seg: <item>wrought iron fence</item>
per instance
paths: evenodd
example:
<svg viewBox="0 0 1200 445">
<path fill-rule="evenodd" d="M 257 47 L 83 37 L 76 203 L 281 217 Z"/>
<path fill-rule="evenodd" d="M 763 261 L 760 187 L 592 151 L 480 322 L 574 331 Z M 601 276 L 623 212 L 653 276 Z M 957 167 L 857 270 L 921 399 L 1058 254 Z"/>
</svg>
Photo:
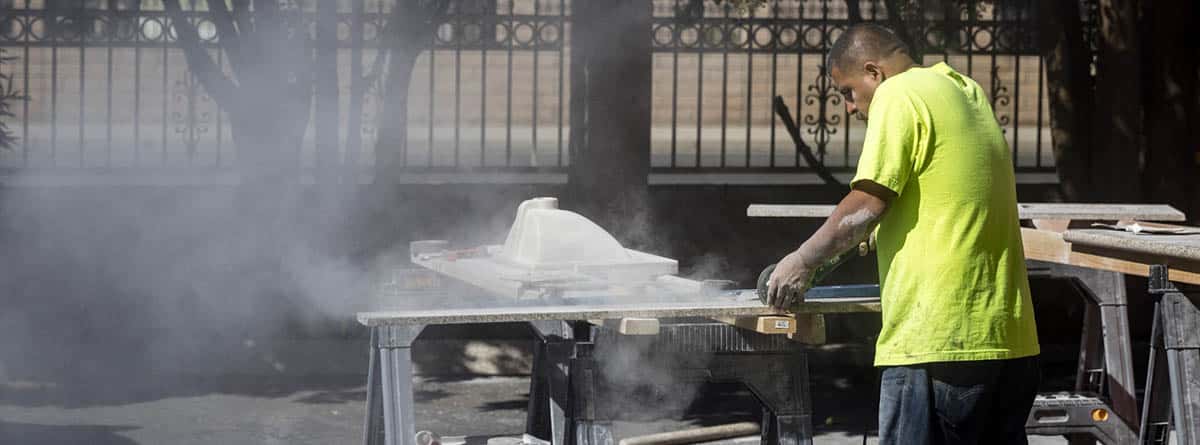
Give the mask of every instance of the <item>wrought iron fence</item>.
<svg viewBox="0 0 1200 445">
<path fill-rule="evenodd" d="M 831 170 L 850 171 L 856 164 L 866 126 L 849 116 L 824 67 L 824 58 L 835 39 L 853 22 L 847 3 L 824 0 L 777 0 L 744 16 L 729 7 L 706 1 L 703 10 L 691 8 L 686 0 L 654 0 L 654 82 L 652 164 L 656 171 L 743 170 L 781 171 L 809 169 L 773 110 L 772 99 L 780 95 L 795 117 L 804 141 Z M 952 1 L 939 2 L 943 9 L 912 12 L 901 18 L 923 50 L 925 64 L 944 61 L 977 80 L 990 93 L 995 113 L 1011 148 L 1017 169 L 1053 171 L 1045 77 L 1037 46 L 1036 5 L 1032 0 Z M 857 1 L 858 19 L 892 25 L 883 0 Z"/>
<path fill-rule="evenodd" d="M 19 60 L 1 68 L 14 74 L 16 88 L 26 92 L 32 99 L 15 107 L 19 149 L 0 153 L 0 167 L 37 168 L 225 168 L 237 157 L 227 117 L 192 76 L 171 27 L 172 18 L 159 1 L 143 0 L 34 1 L 8 0 L 0 12 L 0 44 Z M 569 80 L 565 75 L 569 8 L 568 0 L 460 0 L 440 22 L 417 61 L 409 97 L 408 142 L 402 156 L 407 168 L 430 170 L 444 168 L 558 169 L 569 163 L 566 147 Z M 367 75 L 387 48 L 383 35 L 394 2 L 378 0 L 338 0 L 338 62 L 342 134 L 339 150 L 343 160 L 361 167 L 372 165 L 378 128 L 390 117 L 380 115 L 382 100 L 378 84 L 367 89 L 362 99 L 362 128 L 346 129 L 352 75 Z M 202 43 L 228 73 L 230 64 L 218 47 L 219 33 L 203 2 L 183 2 L 186 16 L 198 29 Z M 313 32 L 315 2 L 295 4 L 296 32 Z M 312 123 L 299 150 L 303 165 L 312 166 L 315 155 Z M 349 132 L 361 132 L 361 144 L 346 144 Z M 350 61 L 361 61 L 362 70 L 349 69 Z"/>
<path fill-rule="evenodd" d="M 0 167 L 35 168 L 151 169 L 156 168 L 223 169 L 237 158 L 228 119 L 191 76 L 160 0 L 0 0 L 0 45 L 19 60 L 2 67 L 32 99 L 14 107 L 18 150 L 0 153 Z M 653 0 L 653 81 L 651 160 L 656 171 L 804 171 L 808 168 L 772 110 L 772 98 L 780 95 L 796 117 L 803 139 L 830 168 L 848 171 L 856 164 L 864 127 L 847 115 L 822 65 L 831 42 L 852 22 L 846 2 L 826 0 L 775 0 L 746 16 L 707 0 L 699 11 L 687 0 Z M 560 171 L 570 163 L 569 71 L 571 0 L 464 0 L 438 27 L 417 63 L 410 91 L 407 145 L 403 152 L 404 168 L 423 171 L 444 170 Z M 944 60 L 987 87 L 1019 170 L 1053 170 L 1045 77 L 1036 46 L 1036 8 L 1033 0 L 946 0 L 942 9 L 903 17 L 924 47 L 925 63 Z M 362 128 L 347 128 L 352 76 L 368 71 L 386 49 L 381 37 L 393 2 L 382 0 L 338 0 L 338 63 L 342 129 L 338 148 L 344 162 L 356 167 L 372 166 L 378 129 L 390 116 L 382 116 L 380 89 L 370 87 L 362 97 Z M 184 14 L 196 25 L 205 44 L 225 70 L 229 65 L 215 43 L 220 36 L 207 11 L 192 9 Z M 862 20 L 890 23 L 882 0 L 862 0 L 855 3 Z M 315 145 L 311 123 L 299 151 L 303 165 L 314 165 Z M 300 0 L 297 12 L 302 30 L 310 30 L 315 8 Z"/>
</svg>

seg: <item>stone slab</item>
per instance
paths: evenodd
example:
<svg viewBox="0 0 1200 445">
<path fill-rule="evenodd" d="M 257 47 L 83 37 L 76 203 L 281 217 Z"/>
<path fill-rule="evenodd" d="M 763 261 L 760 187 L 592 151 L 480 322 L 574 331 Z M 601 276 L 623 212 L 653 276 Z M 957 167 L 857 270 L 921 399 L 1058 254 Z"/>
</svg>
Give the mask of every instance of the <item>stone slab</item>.
<svg viewBox="0 0 1200 445">
<path fill-rule="evenodd" d="M 657 318 L 754 316 L 759 315 L 781 315 L 779 311 L 755 301 L 743 300 L 738 301 L 716 300 L 708 302 L 659 302 L 640 304 L 600 304 L 500 307 L 469 309 L 365 312 L 357 313 L 357 319 L 362 325 L 371 326 L 417 324 L 430 325 L 534 321 L 539 320 L 601 320 L 634 317 Z M 795 307 L 795 313 L 833 313 L 880 312 L 879 298 L 865 297 L 842 297 L 808 301 Z"/>
<path fill-rule="evenodd" d="M 1186 220 L 1186 216 L 1178 210 L 1168 205 L 1128 204 L 1042 203 L 1018 203 L 1019 219 L 1109 220 L 1131 219 L 1145 221 L 1168 221 L 1177 222 Z M 783 205 L 751 204 L 747 210 L 747 217 L 773 217 L 824 218 L 830 216 L 835 205 Z"/>
<path fill-rule="evenodd" d="M 1063 232 L 1063 240 L 1074 244 L 1093 247 L 1119 250 L 1162 257 L 1195 261 L 1200 261 L 1200 235 L 1162 235 L 1136 234 L 1129 232 L 1100 229 L 1077 229 Z"/>
</svg>

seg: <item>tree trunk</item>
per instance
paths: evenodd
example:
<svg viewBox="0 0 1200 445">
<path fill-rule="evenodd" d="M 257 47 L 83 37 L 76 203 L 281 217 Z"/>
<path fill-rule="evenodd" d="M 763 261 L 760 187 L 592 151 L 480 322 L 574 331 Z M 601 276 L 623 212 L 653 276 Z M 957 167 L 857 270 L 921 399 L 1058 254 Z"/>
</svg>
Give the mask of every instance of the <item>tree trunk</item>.
<svg viewBox="0 0 1200 445">
<path fill-rule="evenodd" d="M 1060 185 L 1061 198 L 1065 201 L 1086 201 L 1094 199 L 1090 182 L 1091 154 L 1092 141 L 1090 137 L 1091 113 L 1094 108 L 1092 82 L 1089 72 L 1090 57 L 1085 45 L 1078 3 L 1073 1 L 1039 1 L 1040 33 L 1040 45 L 1045 67 L 1049 96 L 1050 120 L 1053 148 Z"/>
<path fill-rule="evenodd" d="M 1145 178 L 1144 186 L 1147 202 L 1169 203 L 1195 219 L 1200 211 L 1200 190 L 1197 186 L 1200 171 L 1197 167 L 1195 156 L 1198 141 L 1194 124 L 1197 118 L 1197 71 L 1200 67 L 1196 58 L 1196 35 L 1189 29 L 1195 22 L 1199 8 L 1191 2 L 1167 5 L 1150 1 L 1147 6 L 1148 31 L 1146 45 L 1148 62 L 1144 65 L 1146 69 L 1146 122 L 1147 134 Z"/>
<path fill-rule="evenodd" d="M 349 187 L 357 186 L 358 182 L 359 155 L 362 148 L 362 131 L 363 99 L 368 87 L 364 82 L 362 70 L 362 54 L 364 47 L 364 26 L 365 0 L 352 0 L 352 20 L 350 26 L 351 45 L 350 70 L 350 90 L 345 153 L 341 178 L 341 182 Z"/>
<path fill-rule="evenodd" d="M 889 27 L 910 49 L 912 58 L 918 63 L 922 63 L 924 47 L 919 40 L 915 39 L 906 24 L 901 5 L 899 0 L 884 0 Z M 911 5 L 919 8 L 920 2 Z"/>
<path fill-rule="evenodd" d="M 401 169 L 406 163 L 409 89 L 417 58 L 432 39 L 437 27 L 448 10 L 450 0 L 397 0 L 383 32 L 390 41 L 386 87 L 383 111 L 377 120 L 380 133 L 375 150 L 375 182 L 391 182 L 398 178 Z"/>
<path fill-rule="evenodd" d="M 1091 185 L 1096 190 L 1098 199 L 1110 202 L 1135 202 L 1141 198 L 1142 146 L 1142 82 L 1140 68 L 1140 39 L 1138 33 L 1138 9 L 1135 0 L 1100 0 L 1100 20 L 1098 34 L 1099 51 L 1095 89 L 1096 104 L 1092 132 L 1095 137 L 1095 150 L 1091 167 L 1092 177 Z"/>
<path fill-rule="evenodd" d="M 316 25 L 316 47 L 315 112 L 316 175 L 317 183 L 322 189 L 331 189 L 337 181 L 339 155 L 338 150 L 340 116 L 338 92 L 337 23 L 337 2 L 325 1 L 318 3 Z"/>
<path fill-rule="evenodd" d="M 573 37 L 572 74 L 581 67 L 583 76 L 573 77 L 572 94 L 582 94 L 577 103 L 572 96 L 572 134 L 579 130 L 584 131 L 579 139 L 575 139 L 569 180 L 573 199 L 572 205 L 625 241 L 637 245 L 648 234 L 645 225 L 649 168 L 650 115 L 652 52 L 646 30 L 650 29 L 651 11 L 649 2 L 641 0 L 617 0 L 600 4 L 586 2 L 576 3 Z"/>
<path fill-rule="evenodd" d="M 409 89 L 416 61 L 421 50 L 413 46 L 404 45 L 391 50 L 389 57 L 387 74 L 388 78 L 383 109 L 378 119 L 379 135 L 375 151 L 375 182 L 393 182 L 399 177 L 401 168 L 406 164 L 408 109 Z"/>
</svg>

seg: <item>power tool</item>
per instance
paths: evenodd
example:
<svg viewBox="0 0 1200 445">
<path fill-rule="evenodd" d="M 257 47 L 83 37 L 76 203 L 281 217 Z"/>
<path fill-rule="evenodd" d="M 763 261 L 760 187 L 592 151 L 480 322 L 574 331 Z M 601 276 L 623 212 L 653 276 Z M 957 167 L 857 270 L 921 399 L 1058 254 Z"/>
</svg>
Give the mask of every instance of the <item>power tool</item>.
<svg viewBox="0 0 1200 445">
<path fill-rule="evenodd" d="M 866 256 L 873 248 L 873 238 L 859 244 L 856 249 L 850 249 L 836 256 L 817 268 L 809 282 L 808 290 L 805 294 L 805 299 L 815 299 L 845 297 L 879 297 L 879 285 L 857 285 L 813 286 L 817 283 L 822 281 L 834 270 L 855 256 Z M 760 274 L 757 280 L 756 291 L 757 297 L 763 304 L 767 304 L 768 282 L 778 263 L 774 263 L 766 267 Z"/>
</svg>

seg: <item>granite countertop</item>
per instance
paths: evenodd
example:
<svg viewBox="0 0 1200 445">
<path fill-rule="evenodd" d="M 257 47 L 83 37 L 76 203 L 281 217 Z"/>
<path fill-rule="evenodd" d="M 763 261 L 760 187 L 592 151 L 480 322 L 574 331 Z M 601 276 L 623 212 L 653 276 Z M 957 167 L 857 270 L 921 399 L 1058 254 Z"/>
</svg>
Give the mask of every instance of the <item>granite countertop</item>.
<svg viewBox="0 0 1200 445">
<path fill-rule="evenodd" d="M 710 302 L 686 302 L 672 303 L 664 302 L 624 304 L 599 304 L 496 307 L 469 309 L 395 311 L 362 312 L 357 314 L 358 321 L 365 326 L 404 324 L 445 324 L 490 323 L 547 320 L 583 320 L 614 319 L 630 317 L 664 318 L 775 315 L 779 312 L 756 301 L 715 300 Z M 794 308 L 796 313 L 831 313 L 876 312 L 880 310 L 878 298 L 862 297 L 824 299 L 806 302 Z"/>
<path fill-rule="evenodd" d="M 1137 234 L 1129 232 L 1104 229 L 1076 229 L 1063 232 L 1063 240 L 1078 245 L 1114 249 L 1156 256 L 1196 261 L 1200 261 L 1200 235 Z"/>
</svg>

